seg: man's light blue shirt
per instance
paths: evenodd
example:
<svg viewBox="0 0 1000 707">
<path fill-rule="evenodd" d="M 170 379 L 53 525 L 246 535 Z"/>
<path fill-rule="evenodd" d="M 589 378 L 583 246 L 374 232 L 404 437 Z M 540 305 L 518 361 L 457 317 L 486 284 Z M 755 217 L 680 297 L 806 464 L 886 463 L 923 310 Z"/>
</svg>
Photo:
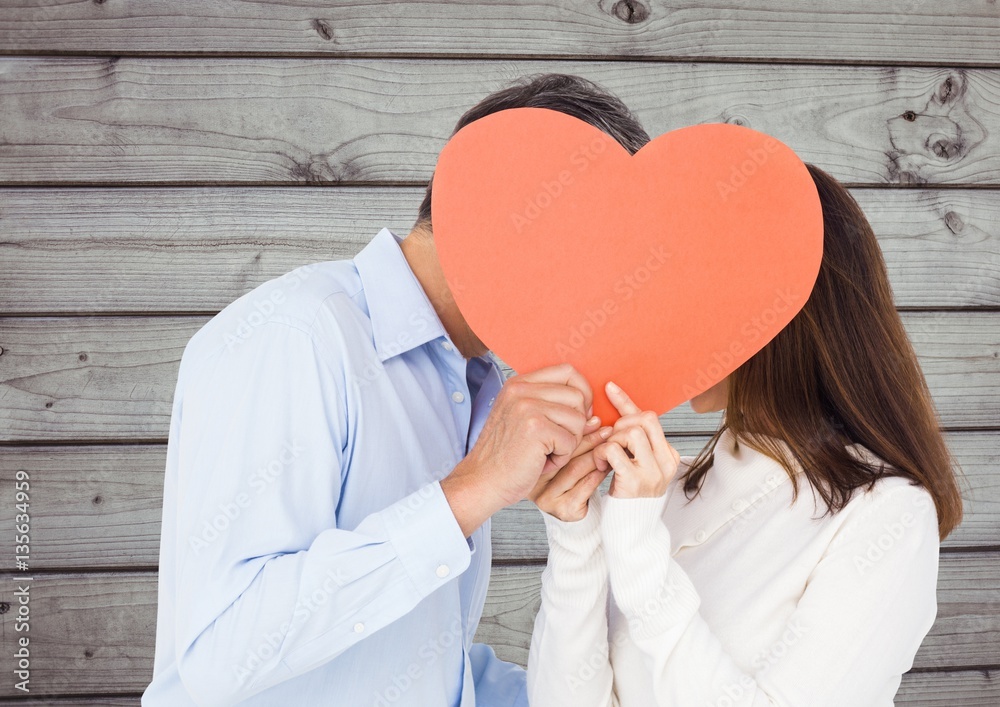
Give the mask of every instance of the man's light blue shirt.
<svg viewBox="0 0 1000 707">
<path fill-rule="evenodd" d="M 472 643 L 485 600 L 491 565 L 490 522 L 465 539 L 439 484 L 472 447 L 503 380 L 490 358 L 464 359 L 453 344 L 390 231 L 383 229 L 353 261 L 333 261 L 304 266 L 258 287 L 223 310 L 194 335 L 183 353 L 172 409 L 165 477 L 154 676 L 141 701 L 147 707 L 196 705 L 363 706 L 527 706 L 524 670 L 497 659 L 489 647 Z"/>
</svg>

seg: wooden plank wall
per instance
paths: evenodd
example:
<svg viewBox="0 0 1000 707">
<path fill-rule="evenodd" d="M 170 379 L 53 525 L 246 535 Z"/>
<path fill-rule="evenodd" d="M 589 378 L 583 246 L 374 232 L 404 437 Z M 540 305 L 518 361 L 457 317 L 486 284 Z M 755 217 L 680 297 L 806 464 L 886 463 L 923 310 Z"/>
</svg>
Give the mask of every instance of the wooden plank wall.
<svg viewBox="0 0 1000 707">
<path fill-rule="evenodd" d="M 257 284 L 307 262 L 351 257 L 384 225 L 406 233 L 438 153 L 458 116 L 479 98 L 522 74 L 549 71 L 580 73 L 619 93 L 654 135 L 691 123 L 729 121 L 772 133 L 849 185 L 875 226 L 889 265 L 895 293 L 966 478 L 967 519 L 942 548 L 938 618 L 896 700 L 905 705 L 1000 705 L 1000 201 L 1000 8 L 995 0 L 716 1 L 510 0 L 500 3 L 283 0 L 266 3 L 235 0 L 6 0 L 0 8 L 0 522 L 7 549 L 0 568 L 0 704 L 135 705 L 151 675 L 155 621 L 155 583 L 165 445 L 177 365 L 186 341 L 208 317 Z M 506 657 L 524 663 L 545 549 L 538 514 L 522 503 L 495 519 L 496 564 L 480 635 Z M 14 476 L 21 469 L 31 475 L 32 699 L 13 689 L 13 555 Z M 662 420 L 684 454 L 696 452 L 717 420 L 679 411 Z"/>
</svg>

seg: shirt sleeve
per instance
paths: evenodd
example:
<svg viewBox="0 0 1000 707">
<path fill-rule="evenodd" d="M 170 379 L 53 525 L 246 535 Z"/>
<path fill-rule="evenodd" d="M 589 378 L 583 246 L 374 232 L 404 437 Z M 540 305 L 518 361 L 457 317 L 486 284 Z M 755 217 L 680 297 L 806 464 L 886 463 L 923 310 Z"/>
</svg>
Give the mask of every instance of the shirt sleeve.
<svg viewBox="0 0 1000 707">
<path fill-rule="evenodd" d="M 437 482 L 430 483 L 350 528 L 338 528 L 336 517 L 346 450 L 352 431 L 348 427 L 342 366 L 337 352 L 319 346 L 308 329 L 270 320 L 215 355 L 182 367 L 174 418 L 179 471 L 176 534 L 176 652 L 180 678 L 199 705 L 231 705 L 319 666 L 411 611 L 420 601 L 469 566 L 471 550 Z M 444 564 L 452 570 L 443 578 L 435 570 Z"/>
<path fill-rule="evenodd" d="M 700 597 L 688 576 L 670 556 L 670 538 L 658 506 L 649 499 L 605 499 L 602 530 L 613 597 L 627 619 L 630 634 L 643 653 L 647 670 L 652 677 L 657 705 L 726 703 L 735 707 L 778 707 L 891 704 L 902 674 L 912 666 L 913 658 L 935 619 L 939 544 L 936 512 L 929 494 L 922 488 L 900 484 L 878 493 L 877 499 L 850 511 L 827 551 L 809 577 L 805 589 L 777 644 L 747 671 L 733 660 L 698 612 Z"/>
<path fill-rule="evenodd" d="M 469 651 L 469 656 L 472 667 L 477 707 L 528 707 L 525 670 L 521 666 L 498 659 L 490 645 L 474 642 Z"/>
<path fill-rule="evenodd" d="M 608 598 L 608 575 L 601 535 L 601 503 L 598 491 L 589 499 L 587 515 L 579 521 L 564 522 L 542 511 L 549 547 L 548 563 L 542 575 L 540 608 L 536 616 L 529 652 L 528 671 L 528 691 L 531 704 L 547 707 L 606 707 L 612 704 L 612 674 L 609 659 L 607 606 Z"/>
</svg>

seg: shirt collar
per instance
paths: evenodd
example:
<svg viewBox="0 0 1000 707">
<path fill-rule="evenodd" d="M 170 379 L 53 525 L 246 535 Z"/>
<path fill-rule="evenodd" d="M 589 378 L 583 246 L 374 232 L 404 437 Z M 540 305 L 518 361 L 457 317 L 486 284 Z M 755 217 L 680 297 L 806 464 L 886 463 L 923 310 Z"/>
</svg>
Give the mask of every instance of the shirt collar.
<svg viewBox="0 0 1000 707">
<path fill-rule="evenodd" d="M 737 446 L 732 431 L 727 428 L 719 438 L 715 448 L 713 466 L 705 474 L 700 492 L 689 502 L 683 491 L 683 482 L 671 484 L 664 515 L 671 532 L 672 552 L 676 553 L 681 547 L 698 545 L 709 539 L 715 532 L 735 519 L 759 508 L 761 503 L 778 489 L 791 482 L 790 476 L 777 461 L 744 443 Z M 808 479 L 797 478 L 800 494 L 809 491 Z M 795 475 L 800 476 L 804 470 L 790 457 Z"/>
<path fill-rule="evenodd" d="M 423 289 L 413 273 L 399 246 L 401 239 L 384 227 L 354 259 L 354 264 L 360 276 L 371 322 L 375 348 L 380 360 L 384 361 L 441 337 L 447 337 L 446 330 Z"/>
</svg>

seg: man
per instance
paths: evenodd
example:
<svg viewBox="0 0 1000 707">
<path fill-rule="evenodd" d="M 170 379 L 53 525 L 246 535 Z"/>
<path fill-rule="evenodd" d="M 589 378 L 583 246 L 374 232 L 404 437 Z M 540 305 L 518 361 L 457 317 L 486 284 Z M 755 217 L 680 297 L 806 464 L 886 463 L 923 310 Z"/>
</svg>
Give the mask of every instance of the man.
<svg viewBox="0 0 1000 707">
<path fill-rule="evenodd" d="M 354 260 L 310 264 L 266 283 L 229 305 L 190 339 L 182 358 L 172 412 L 165 479 L 154 675 L 141 703 L 149 707 L 195 705 L 418 705 L 422 707 L 527 704 L 523 669 L 497 659 L 490 647 L 472 643 L 485 599 L 490 569 L 490 515 L 528 496 L 539 482 L 567 461 L 585 433 L 595 430 L 588 383 L 569 366 L 555 366 L 515 377 L 503 387 L 500 371 L 456 308 L 433 247 L 429 186 L 416 225 L 404 241 L 384 228 Z M 618 99 L 576 76 L 544 75 L 493 94 L 465 114 L 455 129 L 497 110 L 541 106 L 574 115 L 604 130 L 634 153 L 649 137 Z"/>
</svg>

